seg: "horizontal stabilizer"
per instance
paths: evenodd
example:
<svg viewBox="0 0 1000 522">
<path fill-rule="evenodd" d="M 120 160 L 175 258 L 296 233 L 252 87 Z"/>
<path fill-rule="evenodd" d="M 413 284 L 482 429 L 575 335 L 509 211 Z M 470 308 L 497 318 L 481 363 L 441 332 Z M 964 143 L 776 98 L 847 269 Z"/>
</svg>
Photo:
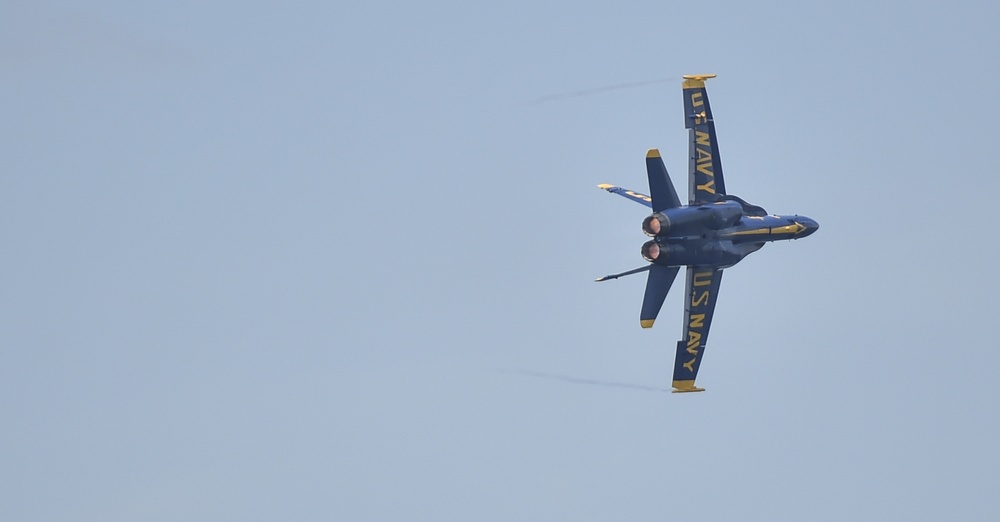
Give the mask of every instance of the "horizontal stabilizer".
<svg viewBox="0 0 1000 522">
<path fill-rule="evenodd" d="M 599 184 L 598 187 L 609 192 L 617 194 L 648 207 L 652 207 L 652 199 L 650 196 L 620 187 L 608 184 Z"/>
</svg>

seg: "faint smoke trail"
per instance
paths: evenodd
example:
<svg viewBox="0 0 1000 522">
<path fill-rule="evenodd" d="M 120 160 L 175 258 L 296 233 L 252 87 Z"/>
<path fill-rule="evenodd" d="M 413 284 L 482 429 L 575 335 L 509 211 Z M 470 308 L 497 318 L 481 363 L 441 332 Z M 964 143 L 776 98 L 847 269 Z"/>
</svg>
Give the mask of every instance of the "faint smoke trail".
<svg viewBox="0 0 1000 522">
<path fill-rule="evenodd" d="M 663 78 L 659 79 L 649 80 L 639 82 L 619 84 L 607 86 L 564 93 L 553 94 L 541 97 L 528 102 L 527 105 L 535 105 L 548 102 L 571 98 L 581 97 L 611 91 L 664 83 L 676 80 L 673 78 Z"/>
<path fill-rule="evenodd" d="M 632 389 L 636 390 L 660 392 L 670 392 L 671 389 L 635 384 L 604 381 L 593 379 L 579 378 L 570 376 L 555 374 L 551 374 L 529 370 L 513 369 L 500 369 L 499 372 L 523 375 L 538 378 L 572 383 L 606 387 Z"/>
</svg>

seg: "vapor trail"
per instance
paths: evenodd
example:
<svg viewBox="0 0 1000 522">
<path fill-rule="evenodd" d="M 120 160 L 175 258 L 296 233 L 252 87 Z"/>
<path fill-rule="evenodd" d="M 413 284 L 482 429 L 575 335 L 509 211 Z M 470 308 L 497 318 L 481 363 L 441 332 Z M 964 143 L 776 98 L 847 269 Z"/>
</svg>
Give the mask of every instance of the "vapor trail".
<svg viewBox="0 0 1000 522">
<path fill-rule="evenodd" d="M 675 80 L 674 78 L 662 78 L 660 79 L 648 80 L 639 82 L 618 84 L 569 92 L 547 95 L 528 102 L 527 105 L 533 105 L 570 98 L 583 97 L 610 91 L 640 87 L 649 85 L 660 84 Z"/>
<path fill-rule="evenodd" d="M 523 375 L 543 379 L 579 384 L 608 387 L 660 392 L 670 392 L 670 389 L 636 384 L 605 381 L 594 379 L 581 378 L 556 374 L 552 374 L 530 370 L 512 369 L 500 369 L 499 372 Z"/>
</svg>

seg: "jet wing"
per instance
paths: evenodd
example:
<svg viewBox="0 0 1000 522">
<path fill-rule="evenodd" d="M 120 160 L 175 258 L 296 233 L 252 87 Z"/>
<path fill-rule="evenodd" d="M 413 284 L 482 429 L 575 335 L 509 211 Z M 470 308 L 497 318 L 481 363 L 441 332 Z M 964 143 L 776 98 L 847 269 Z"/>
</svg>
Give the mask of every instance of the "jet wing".
<svg viewBox="0 0 1000 522">
<path fill-rule="evenodd" d="M 685 126 L 689 131 L 689 204 L 714 202 L 718 196 L 726 193 L 714 122 L 705 85 L 705 79 L 714 78 L 714 74 L 707 75 L 684 75 L 683 90 L 685 117 Z"/>
<path fill-rule="evenodd" d="M 612 185 L 608 184 L 599 184 L 598 187 L 612 193 L 618 194 L 631 200 L 652 208 L 652 199 L 650 196 Z"/>
<path fill-rule="evenodd" d="M 677 343 L 674 373 L 672 385 L 676 392 L 685 392 L 704 391 L 695 386 L 695 380 L 702 360 L 720 286 L 722 275 L 722 269 L 688 266 L 686 280 L 684 327 L 683 338 Z"/>
</svg>

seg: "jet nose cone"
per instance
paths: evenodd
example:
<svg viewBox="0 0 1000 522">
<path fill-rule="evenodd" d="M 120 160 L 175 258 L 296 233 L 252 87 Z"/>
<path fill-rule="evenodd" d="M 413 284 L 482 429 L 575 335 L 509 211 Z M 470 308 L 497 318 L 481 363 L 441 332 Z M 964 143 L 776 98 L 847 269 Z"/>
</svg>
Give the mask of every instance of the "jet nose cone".
<svg viewBox="0 0 1000 522">
<path fill-rule="evenodd" d="M 819 224 L 814 220 L 808 217 L 800 216 L 797 221 L 806 228 L 797 237 L 805 237 L 812 234 L 819 228 Z"/>
</svg>

